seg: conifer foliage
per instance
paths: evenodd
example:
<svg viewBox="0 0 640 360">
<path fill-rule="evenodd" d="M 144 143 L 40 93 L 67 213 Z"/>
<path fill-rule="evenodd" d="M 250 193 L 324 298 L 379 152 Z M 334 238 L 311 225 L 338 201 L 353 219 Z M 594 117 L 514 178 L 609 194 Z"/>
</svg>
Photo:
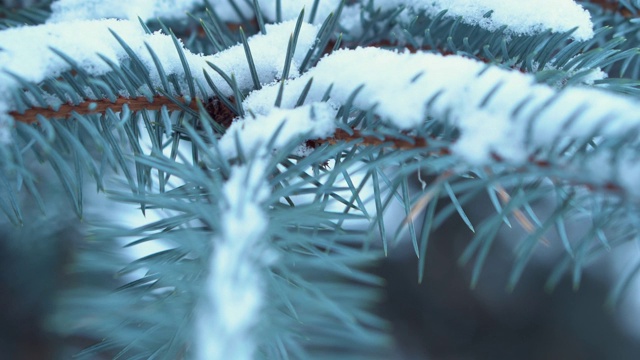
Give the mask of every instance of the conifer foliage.
<svg viewBox="0 0 640 360">
<path fill-rule="evenodd" d="M 468 245 L 459 255 L 460 265 L 472 265 L 471 286 L 478 284 L 500 228 L 522 226 L 528 235 L 517 241 L 508 288 L 514 289 L 536 250 L 552 240 L 561 243 L 566 252 L 547 280 L 550 289 L 568 274 L 577 288 L 585 267 L 598 256 L 639 237 L 640 163 L 638 152 L 640 129 L 640 5 L 635 1 L 359 0 L 139 0 L 61 0 L 53 1 L 6 1 L 0 11 L 0 200 L 2 228 L 3 273 L 12 272 L 0 285 L 34 310 L 26 324 L 18 311 L 14 316 L 26 335 L 31 326 L 47 334 L 31 352 L 55 352 L 59 357 L 143 359 L 284 359 L 388 357 L 389 324 L 372 310 L 385 284 L 366 270 L 390 252 L 398 241 L 410 241 L 419 260 L 417 281 L 423 280 L 430 235 L 450 217 L 461 217 L 470 229 Z M 464 210 L 487 193 L 491 210 L 483 221 L 473 221 Z M 635 274 L 634 270 L 613 286 L 609 302 L 614 306 Z M 531 207 L 542 198 L 555 204 L 550 213 L 539 217 Z M 575 234 L 570 226 L 579 220 L 589 226 Z M 16 339 L 14 353 L 29 359 L 24 353 Z"/>
</svg>

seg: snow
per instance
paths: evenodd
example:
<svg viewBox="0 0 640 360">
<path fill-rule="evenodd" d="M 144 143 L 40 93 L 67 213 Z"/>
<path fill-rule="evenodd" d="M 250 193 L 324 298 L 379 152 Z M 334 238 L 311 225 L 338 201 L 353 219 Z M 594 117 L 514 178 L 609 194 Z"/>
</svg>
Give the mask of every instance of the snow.
<svg viewBox="0 0 640 360">
<path fill-rule="evenodd" d="M 394 10 L 401 6 L 406 8 L 400 16 L 409 21 L 417 12 L 424 11 L 433 17 L 443 10 L 447 10 L 445 17 L 452 18 L 461 17 L 462 22 L 471 25 L 476 25 L 493 32 L 506 24 L 506 32 L 518 35 L 533 35 L 549 29 L 553 32 L 564 32 L 577 27 L 572 37 L 577 40 L 587 40 L 593 36 L 593 26 L 588 12 L 572 0 L 376 0 L 373 7 L 383 10 Z M 52 4 L 52 15 L 49 22 L 60 22 L 81 19 L 117 18 L 135 20 L 139 17 L 145 21 L 160 17 L 168 19 L 186 17 L 186 12 L 204 4 L 204 0 L 129 0 L 126 6 L 121 6 L 121 0 L 58 0 Z M 261 0 L 259 4 L 263 15 L 272 21 L 276 19 L 276 2 L 280 1 L 282 20 L 296 19 L 304 7 L 306 20 L 310 19 L 314 0 Z M 343 28 L 353 29 L 359 26 L 361 9 L 366 5 L 356 4 L 345 7 L 341 21 Z M 228 1 L 219 0 L 210 2 L 219 17 L 226 21 L 238 21 L 239 17 Z M 314 23 L 319 24 L 339 6 L 340 0 L 323 0 L 318 2 Z M 245 18 L 253 18 L 253 10 L 247 2 L 235 1 Z"/>
<path fill-rule="evenodd" d="M 203 0 L 130 0 L 126 2 L 126 6 L 122 6 L 122 0 L 58 0 L 51 4 L 52 15 L 47 22 L 64 22 L 82 19 L 84 20 L 91 19 L 114 18 L 135 20 L 139 17 L 145 21 L 159 17 L 166 18 L 184 17 L 186 12 L 198 5 L 203 5 Z"/>
<path fill-rule="evenodd" d="M 275 151 L 297 138 L 304 136 L 308 139 L 316 139 L 330 137 L 335 131 L 334 119 L 338 110 L 329 104 L 317 102 L 319 103 L 308 104 L 294 109 L 286 109 L 276 108 L 265 114 L 259 114 L 254 118 L 250 116 L 233 123 L 219 142 L 219 148 L 224 155 L 230 158 L 237 156 L 236 135 L 241 141 L 243 150 L 249 154 L 253 153 L 267 142 L 280 126 L 284 125 L 274 142 L 271 150 Z"/>
<path fill-rule="evenodd" d="M 178 19 L 186 17 L 188 12 L 204 4 L 204 0 L 131 0 L 127 2 L 127 6 L 121 6 L 123 0 L 58 0 L 53 2 L 51 8 L 52 14 L 48 21 L 54 23 L 78 20 L 95 20 L 109 18 L 136 20 L 140 18 L 145 22 L 157 18 L 170 19 Z M 296 19 L 302 9 L 307 9 L 305 18 L 309 21 L 314 0 L 300 0 L 292 1 L 282 0 L 281 5 L 281 13 L 284 20 Z M 234 8 L 228 0 L 209 1 L 220 20 L 233 22 L 241 20 Z M 314 24 L 321 24 L 328 15 L 338 7 L 340 0 L 323 0 L 318 3 Z M 263 0 L 259 2 L 261 11 L 266 18 L 275 21 L 276 17 L 276 0 Z M 253 7 L 245 1 L 236 1 L 236 5 L 244 17 L 249 19 L 254 17 Z"/>
<path fill-rule="evenodd" d="M 306 99 L 307 105 L 320 101 L 329 85 L 333 85 L 329 101 L 333 105 L 343 104 L 360 85 L 364 85 L 353 102 L 354 106 L 361 109 L 375 108 L 374 112 L 387 122 L 405 131 L 420 126 L 427 116 L 450 122 L 459 128 L 461 135 L 452 148 L 453 153 L 469 164 L 480 166 L 493 163 L 493 155 L 497 155 L 514 165 L 527 163 L 529 155 L 539 148 L 551 146 L 564 138 L 587 138 L 597 134 L 601 136 L 621 136 L 640 127 L 640 105 L 630 98 L 591 88 L 572 87 L 559 91 L 549 86 L 536 83 L 532 75 L 504 69 L 459 56 L 446 56 L 428 53 L 400 53 L 374 48 L 360 48 L 351 50 L 340 50 L 322 59 L 317 66 L 298 78 L 287 82 L 283 92 L 282 107 L 293 107 L 303 87 L 313 77 L 313 84 Z M 245 109 L 258 114 L 268 114 L 277 95 L 279 84 L 273 84 L 250 94 L 243 103 Z M 636 192 L 632 179 L 623 174 L 624 179 L 618 179 L 629 191 Z M 246 139 L 251 143 L 257 142 L 253 137 Z M 294 122 L 288 122 L 286 126 L 296 126 Z M 300 128 L 296 132 L 303 133 L 304 129 Z M 393 69 L 393 74 L 389 74 L 388 69 Z M 609 174 L 611 180 L 615 174 Z"/>
<path fill-rule="evenodd" d="M 70 65 L 53 52 L 51 47 L 61 51 L 76 61 L 79 67 L 91 75 L 100 75 L 112 70 L 97 54 L 101 54 L 117 64 L 129 57 L 108 29 L 118 34 L 134 51 L 148 70 L 154 87 L 161 87 L 161 82 L 152 58 L 145 45 L 149 44 L 162 63 L 166 75 L 177 74 L 179 78 L 184 78 L 184 71 L 176 49 L 170 36 L 160 33 L 146 34 L 137 21 L 109 19 L 97 20 L 80 20 L 8 29 L 0 32 L 0 110 L 15 111 L 17 106 L 12 103 L 10 92 L 20 85 L 7 72 L 13 73 L 32 83 L 37 83 L 48 78 L 55 77 L 71 69 Z M 220 90 L 228 96 L 233 94 L 232 90 L 220 76 L 211 69 L 207 62 L 213 63 L 229 75 L 234 74 L 240 89 L 245 90 L 254 87 L 242 45 L 238 44 L 222 52 L 212 55 L 194 54 L 181 46 L 194 78 L 209 92 L 201 96 L 206 98 L 214 95 L 207 85 L 203 70 L 207 71 Z M 278 24 L 266 26 L 268 33 L 255 35 L 248 39 L 260 80 L 264 84 L 271 82 L 282 73 L 285 61 L 285 50 L 296 23 L 292 20 Z M 298 66 L 315 40 L 318 28 L 309 24 L 302 24 L 290 72 L 290 78 L 299 75 Z M 186 84 L 183 80 L 183 89 L 186 93 Z M 4 111 L 2 117 L 8 117 Z"/>
<path fill-rule="evenodd" d="M 129 41 L 135 38 L 144 39 L 144 33 L 140 25 L 129 21 L 111 20 L 99 21 L 74 21 L 62 24 L 51 24 L 7 29 L 0 32 L 0 46 L 3 50 L 0 54 L 0 85 L 3 99 L 7 97 L 5 92 L 8 86 L 16 87 L 16 82 L 3 72 L 8 71 L 20 76 L 30 82 L 38 83 L 48 77 L 57 77 L 62 71 L 70 70 L 72 67 L 48 48 L 54 48 L 63 52 L 72 58 L 84 69 L 93 75 L 100 75 L 110 71 L 109 66 L 96 55 L 99 53 L 114 61 L 125 57 L 125 53 L 114 38 L 108 31 L 109 27 Z M 77 36 L 80 32 L 83 36 Z"/>
<path fill-rule="evenodd" d="M 572 36 L 577 40 L 587 40 L 593 36 L 593 28 L 588 11 L 583 8 L 572 0 L 375 0 L 374 7 L 385 11 L 394 10 L 401 6 L 406 7 L 400 17 L 407 21 L 411 21 L 415 14 L 424 10 L 429 16 L 434 16 L 442 11 L 446 10 L 445 18 L 454 18 L 461 17 L 462 22 L 471 25 L 476 25 L 493 32 L 503 26 L 507 26 L 506 33 L 518 35 L 533 35 L 548 30 L 555 32 L 565 32 L 577 27 Z M 303 7 L 310 11 L 312 0 L 281 0 L 283 20 L 296 18 Z M 367 5 L 356 4 L 345 7 L 341 21 L 342 27 L 354 31 L 360 24 L 360 10 Z M 329 1 L 320 1 L 321 5 L 318 10 L 320 18 L 316 17 L 315 22 L 322 22 L 339 4 L 338 0 Z M 271 5 L 275 0 L 260 3 L 269 5 L 261 6 L 263 12 L 269 19 L 275 19 L 275 6 Z M 491 12 L 491 16 L 484 16 Z"/>
<path fill-rule="evenodd" d="M 197 325 L 195 353 L 198 360 L 225 359 L 253 360 L 259 342 L 254 333 L 260 319 L 264 319 L 261 312 L 265 304 L 265 282 L 263 278 L 268 270 L 268 266 L 276 260 L 275 250 L 269 248 L 266 233 L 269 220 L 261 204 L 270 195 L 265 173 L 266 159 L 253 159 L 251 166 L 240 166 L 233 168 L 230 178 L 225 184 L 223 190 L 224 198 L 221 202 L 221 233 L 212 239 L 213 253 L 210 259 L 205 289 L 205 301 L 201 302 L 195 315 Z"/>
<path fill-rule="evenodd" d="M 510 126 L 510 120 L 507 116 L 495 114 L 480 110 L 470 118 L 466 120 L 465 128 L 460 137 L 453 146 L 453 151 L 464 158 L 468 163 L 477 164 L 488 163 L 493 153 L 499 152 L 503 158 L 509 161 L 521 161 L 527 158 L 527 153 L 520 147 L 522 138 L 518 132 Z"/>
<path fill-rule="evenodd" d="M 412 7 L 423 9 L 433 15 L 447 9 L 446 17 L 462 17 L 462 22 L 472 25 L 477 25 L 490 31 L 494 31 L 504 25 L 508 26 L 508 32 L 521 35 L 532 35 L 549 29 L 553 32 L 564 32 L 576 27 L 573 37 L 578 40 L 587 40 L 593 36 L 593 28 L 588 11 L 584 9 L 572 0 L 424 0 L 420 1 L 412 0 L 388 0 L 384 3 L 394 6 L 413 3 Z M 489 11 L 493 11 L 490 16 L 484 17 Z"/>
<path fill-rule="evenodd" d="M 112 18 L 135 20 L 139 17 L 145 22 L 156 18 L 171 19 L 186 18 L 187 12 L 205 4 L 204 0 L 127 0 L 127 6 L 122 6 L 122 0 L 59 0 L 52 3 L 52 15 L 47 22 L 63 22 L 67 21 Z M 219 17 L 224 21 L 237 21 L 241 19 L 228 0 L 218 0 L 210 2 Z M 237 1 L 238 8 L 246 18 L 250 18 L 254 15 L 252 7 L 243 1 Z"/>
</svg>

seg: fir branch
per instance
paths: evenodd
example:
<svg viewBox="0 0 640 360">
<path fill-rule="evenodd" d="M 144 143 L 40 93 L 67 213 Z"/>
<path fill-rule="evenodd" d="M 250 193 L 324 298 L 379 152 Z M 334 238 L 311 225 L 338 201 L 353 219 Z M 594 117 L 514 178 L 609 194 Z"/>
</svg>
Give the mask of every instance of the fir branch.
<svg viewBox="0 0 640 360">
<path fill-rule="evenodd" d="M 81 286 L 63 294 L 50 328 L 60 333 L 88 334 L 98 341 L 79 356 L 150 358 L 160 355 L 175 358 L 225 352 L 219 357 L 312 358 L 343 358 L 346 353 L 380 357 L 388 347 L 385 322 L 366 309 L 375 301 L 380 279 L 362 270 L 388 251 L 386 215 L 397 201 L 407 215 L 393 237 L 403 236 L 406 228 L 419 260 L 419 280 L 423 278 L 430 235 L 456 212 L 475 234 L 458 262 L 473 263 L 471 282 L 474 287 L 502 225 L 513 215 L 528 234 L 514 250 L 515 260 L 508 287 L 513 288 L 548 229 L 585 213 L 593 220 L 584 238 L 560 237 L 567 254 L 550 279 L 551 286 L 568 270 L 577 285 L 586 263 L 600 252 L 638 237 L 637 147 L 640 130 L 637 100 L 602 90 L 580 88 L 596 83 L 612 90 L 638 94 L 637 39 L 614 38 L 614 34 L 636 31 L 633 23 L 610 12 L 597 13 L 594 24 L 612 23 L 612 27 L 592 30 L 583 8 L 571 1 L 560 2 L 571 16 L 556 17 L 542 11 L 553 7 L 529 7 L 491 1 L 315 1 L 217 1 L 206 14 L 188 16 L 162 0 L 144 9 L 112 7 L 113 2 L 61 0 L 54 9 L 54 18 L 74 17 L 74 8 L 89 17 L 104 16 L 102 10 L 140 21 L 77 21 L 72 29 L 58 23 L 12 29 L 0 33 L 2 69 L 0 116 L 16 119 L 15 127 L 6 127 L 13 137 L 2 147 L 0 207 L 9 220 L 27 227 L 18 190 L 25 188 L 39 198 L 30 167 L 39 162 L 50 164 L 79 217 L 84 213 L 83 185 L 88 182 L 109 193 L 111 204 L 135 204 L 146 214 L 163 209 L 165 216 L 137 227 L 122 227 L 104 220 L 91 227 L 91 242 L 74 257 L 74 264 L 92 275 L 127 276 L 113 294 L 114 285 Z M 463 209 L 486 190 L 496 210 L 482 224 L 474 224 Z M 117 239 L 130 245 L 159 244 L 164 248 L 133 260 L 124 258 Z M 538 219 L 531 209 L 532 202 L 555 195 L 556 206 L 548 218 Z M 410 188 L 408 180 L 417 173 L 434 177 L 420 192 Z M 104 41 L 85 43 L 76 38 L 78 31 L 96 30 Z M 370 251 L 368 241 L 377 230 L 383 249 Z M 23 36 L 33 40 L 27 52 L 13 44 Z M 629 75 L 627 79 L 604 79 L 607 73 Z M 410 51 L 396 53 L 379 49 L 388 46 Z M 270 20 L 299 18 L 273 26 Z M 177 18 L 176 32 L 164 23 Z M 143 22 L 159 14 L 163 22 Z M 424 54 L 426 48 L 448 55 Z M 238 302 L 246 312 L 234 313 Z M 422 221 L 422 229 L 415 228 L 414 219 Z M 198 5 L 192 0 L 179 9 Z M 94 5 L 101 11 L 84 11 Z"/>
</svg>

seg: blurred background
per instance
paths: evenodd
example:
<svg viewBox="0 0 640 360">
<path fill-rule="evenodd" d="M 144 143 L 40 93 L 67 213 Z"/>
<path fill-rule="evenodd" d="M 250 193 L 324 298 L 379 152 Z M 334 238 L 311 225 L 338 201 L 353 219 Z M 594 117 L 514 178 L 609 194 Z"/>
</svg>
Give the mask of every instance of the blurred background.
<svg viewBox="0 0 640 360">
<path fill-rule="evenodd" d="M 383 299 L 374 311 L 389 321 L 395 343 L 391 357 L 400 360 L 425 359 L 443 360 L 488 359 L 558 360 L 565 359 L 640 359 L 640 291 L 637 280 L 630 288 L 621 304 L 613 310 L 605 306 L 606 298 L 615 281 L 634 265 L 640 252 L 637 243 L 631 243 L 605 254 L 587 269 L 578 289 L 574 291 L 570 278 L 563 279 L 552 293 L 544 290 L 545 282 L 565 250 L 552 233 L 547 236 L 548 244 L 540 244 L 514 291 L 509 293 L 506 286 L 513 264 L 515 247 L 527 234 L 515 220 L 511 228 L 504 226 L 487 260 L 475 289 L 470 288 L 472 265 L 462 267 L 456 262 L 474 235 L 456 213 L 431 236 L 426 257 L 426 268 L 423 282 L 418 284 L 418 260 L 409 239 L 403 239 L 389 249 L 389 256 L 370 270 L 386 280 Z M 43 219 L 35 204 L 22 206 L 33 223 L 17 228 L 11 224 L 1 224 L 0 241 L 0 355 L 0 359 L 69 359 L 96 340 L 52 331 L 55 320 L 56 298 L 64 291 L 85 287 L 113 289 L 127 279 L 115 279 L 109 268 L 97 273 L 87 273 L 75 267 L 74 260 L 78 253 L 92 250 L 93 256 L 106 256 L 135 258 L 160 250 L 162 247 L 122 248 L 123 243 L 96 244 L 86 237 L 87 220 L 78 219 L 68 209 L 68 200 L 65 195 L 48 192 L 44 201 L 55 206 L 48 210 L 49 219 Z M 107 209 L 113 220 L 128 226 L 136 226 L 162 217 L 162 213 L 148 212 L 144 218 L 134 206 L 123 205 L 119 208 L 94 196 L 95 190 L 87 189 L 86 219 L 97 219 Z M 488 198 L 477 198 L 465 211 L 474 225 L 495 212 Z M 405 211 L 399 207 L 388 211 L 389 230 L 394 232 Z M 536 213 L 542 218 L 552 208 L 553 200 L 534 204 Z M 576 234 L 582 229 L 579 222 L 567 230 Z M 420 188 L 417 179 L 413 190 Z M 42 178 L 48 178 L 43 169 Z"/>
<path fill-rule="evenodd" d="M 383 316 L 391 321 L 396 344 L 395 355 L 397 359 L 432 359 L 437 360 L 470 359 L 529 359 L 533 360 L 574 359 L 640 359 L 640 288 L 636 280 L 615 310 L 605 306 L 606 299 L 616 281 L 637 262 L 640 248 L 636 242 L 613 250 L 611 254 L 605 254 L 586 270 L 578 289 L 574 291 L 571 276 L 566 276 L 553 291 L 545 291 L 545 283 L 565 251 L 557 238 L 551 234 L 547 236 L 548 244 L 541 244 L 513 292 L 508 291 L 507 282 L 514 263 L 514 248 L 527 234 L 513 219 L 511 228 L 504 226 L 487 260 L 476 289 L 470 289 L 472 265 L 462 267 L 456 262 L 474 234 L 456 214 L 430 238 L 426 259 L 426 270 L 422 284 L 418 283 L 418 260 L 408 239 L 390 252 L 390 256 L 374 271 L 387 280 L 386 297 L 379 310 Z M 493 210 L 488 198 L 473 201 L 474 208 L 464 209 L 474 225 Z M 534 205 L 535 211 L 542 219 L 552 204 L 551 200 Z M 578 222 L 568 232 L 579 232 L 581 228 Z"/>
</svg>

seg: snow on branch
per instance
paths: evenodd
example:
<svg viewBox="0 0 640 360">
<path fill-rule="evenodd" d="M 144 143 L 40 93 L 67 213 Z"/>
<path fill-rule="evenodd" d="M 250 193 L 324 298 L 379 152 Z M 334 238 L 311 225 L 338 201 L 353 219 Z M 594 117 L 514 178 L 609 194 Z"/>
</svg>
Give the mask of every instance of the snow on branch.
<svg viewBox="0 0 640 360">
<path fill-rule="evenodd" d="M 51 4 L 52 15 L 47 22 L 61 22 L 84 19 L 82 20 L 109 18 L 136 20 L 139 16 L 145 22 L 156 18 L 173 19 L 187 17 L 186 13 L 199 5 L 205 5 L 204 0 L 128 0 L 126 6 L 122 6 L 122 0 L 58 0 Z M 220 18 L 224 21 L 236 21 L 240 20 L 236 11 L 229 1 L 210 1 Z M 236 1 L 236 8 L 241 12 L 243 16 L 249 18 L 253 16 L 253 9 L 248 3 L 241 1 Z"/>
<path fill-rule="evenodd" d="M 410 20 L 418 11 L 424 11 L 433 17 L 446 9 L 445 17 L 454 18 L 461 17 L 461 21 L 466 24 L 479 26 L 493 32 L 503 26 L 507 26 L 507 33 L 519 35 L 533 35 L 548 30 L 555 32 L 565 32 L 577 27 L 572 37 L 577 40 L 587 40 L 593 36 L 593 28 L 588 11 L 583 8 L 572 0 L 439 0 L 374 0 L 374 8 L 384 10 L 394 10 L 402 6 L 405 10 L 402 15 L 405 19 Z M 313 0 L 282 0 L 282 19 L 295 19 L 303 7 L 310 10 Z M 345 8 L 340 24 L 347 29 L 356 29 L 360 21 L 360 11 L 366 5 L 356 4 Z M 322 22 L 326 16 L 338 6 L 339 0 L 320 1 L 315 22 Z M 263 13 L 271 19 L 275 19 L 275 0 L 260 1 Z"/>
<path fill-rule="evenodd" d="M 289 143 L 299 137 L 304 136 L 308 139 L 326 138 L 334 134 L 335 128 L 334 122 L 337 111 L 335 107 L 327 103 L 317 102 L 292 109 L 275 108 L 267 114 L 259 114 L 254 118 L 250 116 L 239 121 L 235 121 L 220 140 L 219 146 L 223 154 L 231 158 L 238 156 L 235 137 L 237 132 L 241 137 L 242 145 L 244 151 L 250 154 L 270 140 L 270 137 L 280 130 L 270 150 L 276 150 Z"/>
<path fill-rule="evenodd" d="M 51 4 L 52 15 L 47 22 L 61 22 L 84 19 L 85 20 L 91 19 L 114 18 L 135 20 L 139 17 L 144 21 L 158 17 L 169 18 L 181 17 L 198 4 L 202 4 L 203 0 L 180 0 L 176 1 L 166 0 L 129 0 L 124 7 L 121 0 L 58 0 Z"/>
<path fill-rule="evenodd" d="M 444 10 L 448 10 L 445 16 L 450 17 L 461 17 L 463 22 L 472 25 L 477 25 L 493 32 L 502 26 L 506 25 L 509 32 L 520 35 L 532 35 L 549 29 L 553 32 L 565 32 L 577 26 L 573 36 L 576 40 L 587 40 L 593 36 L 593 28 L 588 11 L 584 9 L 572 0 L 439 0 L 408 1 L 404 0 L 386 0 L 385 3 L 391 6 L 395 6 L 418 3 L 420 8 L 434 15 Z M 415 4 L 413 8 L 419 8 Z"/>
<path fill-rule="evenodd" d="M 532 154 L 542 148 L 549 148 L 563 139 L 587 139 L 595 136 L 610 137 L 622 137 L 640 129 L 640 105 L 630 98 L 592 88 L 572 87 L 559 91 L 549 86 L 536 83 L 532 75 L 507 70 L 463 57 L 424 53 L 397 53 L 376 48 L 360 48 L 352 50 L 340 50 L 321 60 L 317 66 L 298 78 L 286 83 L 281 103 L 284 108 L 293 108 L 305 85 L 313 78 L 313 83 L 306 99 L 307 104 L 320 101 L 329 86 L 333 85 L 329 101 L 336 108 L 347 101 L 353 92 L 364 84 L 352 104 L 361 109 L 374 108 L 374 112 L 390 123 L 404 130 L 420 127 L 428 116 L 455 124 L 462 134 L 452 148 L 453 153 L 473 165 L 494 164 L 496 155 L 513 165 L 526 164 Z M 272 105 L 277 95 L 278 85 L 272 85 L 252 93 L 245 99 L 244 107 L 255 114 L 261 114 L 272 121 L 275 116 L 285 117 L 280 111 L 272 115 Z M 286 126 L 297 126 L 295 121 L 288 121 Z M 305 119 L 298 124 L 308 124 Z M 245 137 L 240 129 L 241 140 Z"/>
<path fill-rule="evenodd" d="M 548 30 L 555 32 L 566 32 L 576 27 L 573 37 L 577 40 L 587 40 L 593 36 L 593 28 L 588 11 L 583 8 L 572 0 L 530 0 L 524 1 L 508 0 L 375 0 L 374 8 L 384 10 L 392 10 L 402 7 L 406 8 L 401 17 L 410 20 L 418 11 L 423 11 L 432 16 L 446 10 L 445 17 L 454 18 L 460 17 L 462 22 L 471 25 L 476 25 L 494 32 L 503 26 L 507 27 L 506 32 L 518 35 L 532 35 Z M 157 0 L 133 0 L 128 2 L 126 6 L 119 6 L 120 0 L 58 0 L 52 4 L 52 15 L 48 22 L 59 22 L 82 19 L 117 18 L 135 20 L 139 17 L 145 21 L 159 17 L 168 18 L 177 18 L 186 16 L 186 12 L 205 2 L 201 0 L 185 0 L 179 1 Z M 339 6 L 341 0 L 324 0 L 316 3 L 312 0 L 263 0 L 258 3 L 264 16 L 274 21 L 278 18 L 277 9 L 280 2 L 280 19 L 289 20 L 297 18 L 302 8 L 306 9 L 307 19 L 319 24 Z M 215 1 L 211 4 L 220 18 L 226 21 L 239 21 L 238 10 L 245 17 L 249 18 L 253 16 L 253 10 L 248 2 L 237 1 L 235 10 L 228 1 Z M 348 29 L 358 29 L 360 22 L 361 11 L 365 5 L 357 4 L 345 7 L 340 25 Z"/>
<path fill-rule="evenodd" d="M 233 168 L 230 178 L 225 184 L 222 192 L 224 196 L 220 206 L 222 232 L 212 239 L 213 252 L 209 261 L 207 279 L 205 283 L 204 295 L 195 314 L 196 324 L 196 336 L 195 355 L 198 360 L 225 359 L 249 360 L 255 357 L 259 341 L 255 333 L 260 320 L 265 318 L 261 313 L 266 303 L 265 275 L 277 256 L 274 250 L 269 248 L 267 239 L 268 217 L 261 205 L 269 195 L 270 191 L 266 180 L 265 167 L 267 163 L 264 159 L 254 159 L 250 164 Z"/>
<path fill-rule="evenodd" d="M 75 61 L 77 67 L 90 75 L 98 76 L 112 70 L 99 54 L 118 65 L 129 56 L 110 31 L 115 32 L 136 54 L 146 68 L 155 87 L 162 87 L 161 80 L 152 57 L 145 44 L 149 45 L 160 61 L 167 76 L 174 74 L 180 79 L 184 79 L 185 73 L 176 48 L 170 36 L 159 32 L 147 35 L 137 21 L 105 19 L 101 20 L 81 20 L 8 29 L 0 32 L 0 111 L 5 114 L 16 109 L 10 92 L 21 86 L 14 76 L 18 76 L 27 82 L 38 83 L 48 78 L 55 78 L 65 71 L 71 70 L 72 66 L 51 49 L 55 49 L 65 54 Z M 252 89 L 253 83 L 242 44 L 238 44 L 220 53 L 206 56 L 193 53 L 181 46 L 194 78 L 208 89 L 203 70 L 207 71 L 220 90 L 228 96 L 234 92 L 221 77 L 210 68 L 207 62 L 213 63 L 229 75 L 233 74 L 241 90 Z M 282 73 L 285 61 L 287 44 L 295 26 L 295 21 L 288 21 L 275 25 L 267 25 L 267 35 L 254 35 L 248 39 L 260 81 L 265 84 L 271 82 Z M 290 78 L 298 75 L 298 66 L 313 43 L 318 29 L 314 25 L 303 24 L 298 38 L 296 50 L 290 72 Z M 58 107 L 61 102 L 51 95 L 48 106 Z M 202 96 L 214 96 L 212 91 Z M 92 36 L 78 36 L 78 34 L 89 34 Z"/>
</svg>

